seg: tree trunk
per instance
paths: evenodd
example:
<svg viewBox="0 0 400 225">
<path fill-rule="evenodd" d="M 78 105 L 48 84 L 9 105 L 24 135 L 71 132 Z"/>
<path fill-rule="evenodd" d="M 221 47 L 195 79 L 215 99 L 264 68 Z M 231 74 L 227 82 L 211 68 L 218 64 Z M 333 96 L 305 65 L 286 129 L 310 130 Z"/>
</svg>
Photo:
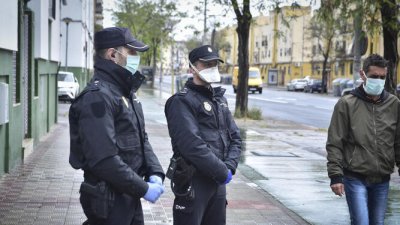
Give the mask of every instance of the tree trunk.
<svg viewBox="0 0 400 225">
<path fill-rule="evenodd" d="M 326 57 L 324 57 L 322 72 L 322 93 L 327 93 L 327 73 L 328 75 L 327 68 L 327 62 L 328 58 Z"/>
<path fill-rule="evenodd" d="M 236 98 L 235 113 L 237 117 L 243 117 L 247 116 L 248 106 L 248 83 L 249 61 L 249 34 L 251 18 L 251 14 L 250 17 L 244 16 L 238 22 L 238 26 L 236 30 L 238 34 L 238 63 L 239 67 L 238 80 L 238 86 Z"/>
<path fill-rule="evenodd" d="M 158 45 L 156 44 L 154 44 L 153 47 L 153 51 L 152 55 L 153 59 L 152 61 L 153 61 L 152 69 L 151 84 L 151 88 L 154 88 L 155 80 L 156 69 L 157 55 L 157 49 Z"/>
<path fill-rule="evenodd" d="M 395 94 L 396 85 L 397 79 L 397 67 L 399 60 L 397 44 L 397 39 L 399 31 L 399 26 L 397 20 L 398 10 L 396 0 L 391 0 L 387 1 L 385 0 L 380 1 L 382 5 L 381 9 L 382 23 L 383 34 L 384 48 L 384 58 L 389 61 L 388 72 L 385 85 L 385 90 L 391 93 Z"/>
<path fill-rule="evenodd" d="M 334 36 L 331 36 L 328 41 L 326 49 L 326 51 L 323 55 L 324 59 L 323 63 L 322 76 L 322 93 L 327 93 L 327 89 L 328 73 L 327 69 L 328 61 L 330 54 L 331 45 L 333 37 Z"/>
</svg>

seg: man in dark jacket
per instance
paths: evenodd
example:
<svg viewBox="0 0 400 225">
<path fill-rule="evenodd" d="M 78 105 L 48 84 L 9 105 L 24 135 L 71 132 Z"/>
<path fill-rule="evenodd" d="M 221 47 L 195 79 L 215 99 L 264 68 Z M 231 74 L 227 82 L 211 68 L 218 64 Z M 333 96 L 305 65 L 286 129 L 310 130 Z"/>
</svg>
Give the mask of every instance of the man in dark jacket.
<svg viewBox="0 0 400 225">
<path fill-rule="evenodd" d="M 143 214 L 140 199 L 141 197 L 153 203 L 160 197 L 164 190 L 163 184 L 164 172 L 148 140 L 141 105 L 135 94 L 145 77 L 137 71 L 140 59 L 136 52 L 146 51 L 149 47 L 135 39 L 127 28 L 111 27 L 95 33 L 94 42 L 96 52 L 93 79 L 73 103 L 69 111 L 70 131 L 70 163 L 74 169 L 82 169 L 84 173 L 84 181 L 81 185 L 80 192 L 80 199 L 82 207 L 88 219 L 84 224 L 125 225 L 144 225 Z"/>
<path fill-rule="evenodd" d="M 387 61 L 378 55 L 374 54 L 365 59 L 360 75 L 364 83 L 352 91 L 350 95 L 342 97 L 335 106 L 328 132 L 328 138 L 326 146 L 328 163 L 328 174 L 331 180 L 331 189 L 337 195 L 342 196 L 345 192 L 352 225 L 383 225 L 388 196 L 390 175 L 393 171 L 395 163 L 400 167 L 400 101 L 393 95 L 383 90 L 387 73 Z"/>
<path fill-rule="evenodd" d="M 226 100 L 223 96 L 225 90 L 220 87 L 212 88 L 211 83 L 220 81 L 220 76 L 218 70 L 218 62 L 223 62 L 219 57 L 217 52 L 209 45 L 205 45 L 192 50 L 189 55 L 190 68 L 193 78 L 188 80 L 183 90 L 170 98 L 166 103 L 165 110 L 169 131 L 174 152 L 174 156 L 181 156 L 195 171 L 189 182 L 189 195 L 176 194 L 173 207 L 174 225 L 198 225 L 203 224 L 221 225 L 226 223 L 226 186 L 230 181 L 235 173 L 241 153 L 241 140 L 239 130 L 233 119 Z M 176 183 L 181 182 L 176 179 Z"/>
</svg>

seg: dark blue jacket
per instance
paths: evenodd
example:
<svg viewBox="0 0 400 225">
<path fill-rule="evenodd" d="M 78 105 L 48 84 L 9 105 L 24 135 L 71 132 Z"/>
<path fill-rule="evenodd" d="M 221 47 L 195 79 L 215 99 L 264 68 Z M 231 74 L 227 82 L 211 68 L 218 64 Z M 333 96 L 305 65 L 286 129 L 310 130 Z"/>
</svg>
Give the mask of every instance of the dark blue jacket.
<svg viewBox="0 0 400 225">
<path fill-rule="evenodd" d="M 137 197 L 142 197 L 148 189 L 147 183 L 143 180 L 143 176 L 158 175 L 164 179 L 164 172 L 148 140 L 141 104 L 132 90 L 133 82 L 132 75 L 129 71 L 109 60 L 97 58 L 95 66 L 94 77 L 88 85 L 73 103 L 70 108 L 69 114 L 70 130 L 70 163 L 74 169 L 83 169 L 85 178 L 92 181 L 94 177 L 99 180 L 103 180 L 110 184 L 115 190 Z"/>
<path fill-rule="evenodd" d="M 185 85 L 184 89 L 170 98 L 166 103 L 165 110 L 169 131 L 174 152 L 178 152 L 196 168 L 197 172 L 213 179 L 218 183 L 222 183 L 226 180 L 229 168 L 235 174 L 241 152 L 241 143 L 240 132 L 233 119 L 226 100 L 223 96 L 225 89 L 220 87 L 212 88 L 195 85 L 191 79 Z"/>
</svg>

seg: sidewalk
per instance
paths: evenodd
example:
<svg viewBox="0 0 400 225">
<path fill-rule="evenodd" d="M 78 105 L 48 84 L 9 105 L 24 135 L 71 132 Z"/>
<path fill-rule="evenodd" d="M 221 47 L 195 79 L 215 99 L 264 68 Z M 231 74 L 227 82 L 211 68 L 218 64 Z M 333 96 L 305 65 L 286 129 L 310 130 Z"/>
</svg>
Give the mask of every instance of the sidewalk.
<svg viewBox="0 0 400 225">
<path fill-rule="evenodd" d="M 44 137 L 33 153 L 28 157 L 24 164 L 0 178 L 0 225 L 21 224 L 35 224 L 39 225 L 48 224 L 54 225 L 63 224 L 81 224 L 85 219 L 79 201 L 79 187 L 82 180 L 82 172 L 72 169 L 68 162 L 69 151 L 68 104 L 59 104 L 59 123 L 53 127 L 50 133 Z M 245 177 L 239 170 L 228 187 L 228 196 L 227 225 L 243 225 L 282 224 L 291 225 L 308 223 L 284 206 L 268 193 L 264 191 L 257 185 Z M 171 153 L 171 146 L 163 111 L 165 99 L 158 95 L 158 91 L 147 90 L 138 94 L 142 103 L 146 121 L 146 129 L 149 135 L 149 139 L 164 168 L 167 167 Z M 169 180 L 165 179 L 166 191 L 157 203 L 153 205 L 143 200 L 143 208 L 145 216 L 145 224 L 152 224 L 163 225 L 172 224 L 172 211 L 173 195 L 169 187 Z"/>
</svg>

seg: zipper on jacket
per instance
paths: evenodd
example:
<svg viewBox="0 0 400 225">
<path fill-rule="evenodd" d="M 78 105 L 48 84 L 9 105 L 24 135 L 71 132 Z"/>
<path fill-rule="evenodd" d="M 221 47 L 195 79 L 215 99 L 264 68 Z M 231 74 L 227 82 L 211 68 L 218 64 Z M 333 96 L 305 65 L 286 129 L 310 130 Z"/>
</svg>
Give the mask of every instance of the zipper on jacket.
<svg viewBox="0 0 400 225">
<path fill-rule="evenodd" d="M 373 106 L 373 117 L 374 133 L 374 139 L 375 147 L 374 151 L 375 155 L 379 154 L 378 153 L 377 138 L 377 132 L 376 123 L 376 119 L 375 104 L 371 105 Z M 378 175 L 380 170 L 379 163 L 377 157 L 377 156 L 375 156 L 375 160 L 378 173 Z"/>
</svg>

